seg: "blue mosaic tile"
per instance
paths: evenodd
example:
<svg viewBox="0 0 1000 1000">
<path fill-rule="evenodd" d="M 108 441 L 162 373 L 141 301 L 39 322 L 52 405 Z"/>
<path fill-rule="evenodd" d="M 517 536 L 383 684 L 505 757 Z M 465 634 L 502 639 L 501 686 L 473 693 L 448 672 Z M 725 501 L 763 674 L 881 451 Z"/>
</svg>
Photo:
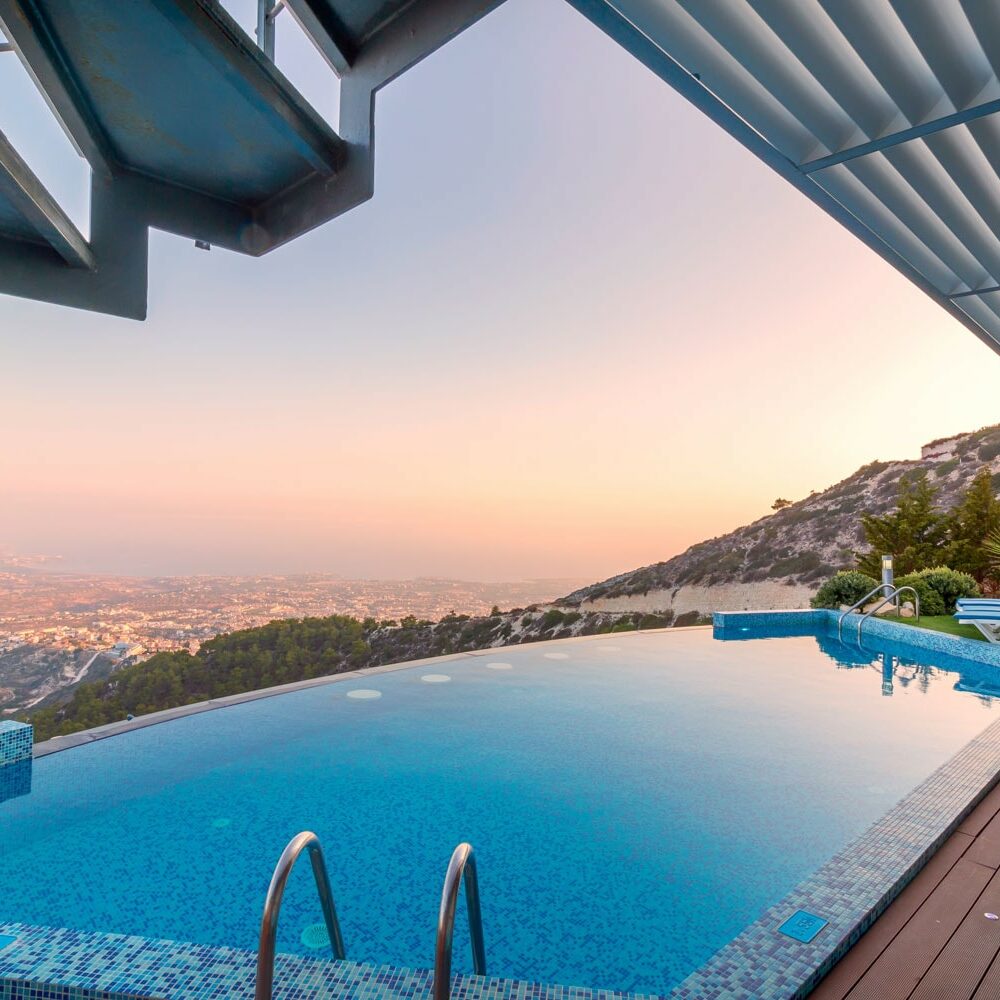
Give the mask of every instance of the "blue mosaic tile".
<svg viewBox="0 0 1000 1000">
<path fill-rule="evenodd" d="M 33 729 L 31 725 L 10 720 L 0 721 L 0 767 L 30 759 L 32 754 L 33 738 Z"/>
<path fill-rule="evenodd" d="M 0 1000 L 124 1000 L 138 997 L 162 1000 L 213 1000 L 217 998 L 251 998 L 256 974 L 256 952 L 126 936 L 8 924 L 0 926 L 0 933 L 15 934 L 16 942 L 0 952 Z M 273 996 L 277 1000 L 431 1000 L 433 971 L 318 960 L 286 955 L 277 956 Z M 491 977 L 456 975 L 452 976 L 451 995 L 456 1000 L 641 1000 L 638 995 L 615 991 L 543 984 Z"/>
<path fill-rule="evenodd" d="M 32 774 L 32 761 L 30 758 L 0 767 L 0 803 L 29 794 L 31 790 Z"/>
</svg>

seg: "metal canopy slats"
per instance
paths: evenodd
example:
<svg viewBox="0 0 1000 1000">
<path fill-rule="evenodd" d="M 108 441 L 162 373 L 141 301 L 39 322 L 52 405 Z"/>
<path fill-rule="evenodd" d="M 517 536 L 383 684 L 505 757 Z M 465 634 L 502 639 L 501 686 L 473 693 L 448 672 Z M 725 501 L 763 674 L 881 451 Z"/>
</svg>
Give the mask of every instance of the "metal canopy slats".
<svg viewBox="0 0 1000 1000">
<path fill-rule="evenodd" d="M 860 235 L 1000 353 L 1000 295 L 963 295 L 1000 284 L 1000 5 L 993 0 L 606 0 L 604 14 L 594 0 L 569 0 L 606 30 L 619 15 L 614 35 L 638 53 L 652 42 L 681 72 L 660 61 L 662 75 L 789 179 L 798 174 L 797 186 Z M 730 117 L 735 114 L 752 132 L 741 134 Z M 754 133 L 773 148 L 768 155 Z"/>
</svg>

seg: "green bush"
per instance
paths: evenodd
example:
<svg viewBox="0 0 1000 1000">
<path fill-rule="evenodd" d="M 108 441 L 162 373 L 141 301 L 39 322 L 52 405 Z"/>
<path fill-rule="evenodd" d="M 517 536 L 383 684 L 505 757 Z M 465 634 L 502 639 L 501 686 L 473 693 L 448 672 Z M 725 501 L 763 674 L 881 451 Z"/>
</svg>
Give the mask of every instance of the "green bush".
<svg viewBox="0 0 1000 1000">
<path fill-rule="evenodd" d="M 913 588 L 919 596 L 921 615 L 932 616 L 945 615 L 945 602 L 939 593 L 919 573 L 912 573 L 895 579 L 895 587 L 909 586 Z M 912 600 L 912 595 L 904 594 L 899 597 L 902 603 Z"/>
<path fill-rule="evenodd" d="M 856 603 L 877 586 L 878 581 L 867 575 L 855 570 L 837 573 L 823 584 L 811 602 L 814 608 L 838 609 L 842 606 L 850 606 Z"/>
<path fill-rule="evenodd" d="M 928 614 L 953 614 L 956 609 L 956 601 L 961 598 L 977 597 L 981 593 L 978 584 L 971 575 L 953 570 L 947 567 L 934 567 L 911 574 L 897 581 L 897 586 L 913 585 L 913 578 L 921 580 L 939 597 L 944 609 L 940 612 L 924 611 L 924 597 L 921 593 L 921 612 Z"/>
</svg>

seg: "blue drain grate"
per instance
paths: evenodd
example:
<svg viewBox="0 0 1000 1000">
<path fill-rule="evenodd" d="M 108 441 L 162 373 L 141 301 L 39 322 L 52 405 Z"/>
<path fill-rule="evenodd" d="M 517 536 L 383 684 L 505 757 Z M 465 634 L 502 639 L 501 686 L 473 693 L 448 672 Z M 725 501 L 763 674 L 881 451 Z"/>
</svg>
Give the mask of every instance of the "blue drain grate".
<svg viewBox="0 0 1000 1000">
<path fill-rule="evenodd" d="M 804 943 L 810 942 L 827 925 L 828 921 L 804 910 L 798 910 L 777 929 L 782 933 L 794 939 Z"/>
</svg>

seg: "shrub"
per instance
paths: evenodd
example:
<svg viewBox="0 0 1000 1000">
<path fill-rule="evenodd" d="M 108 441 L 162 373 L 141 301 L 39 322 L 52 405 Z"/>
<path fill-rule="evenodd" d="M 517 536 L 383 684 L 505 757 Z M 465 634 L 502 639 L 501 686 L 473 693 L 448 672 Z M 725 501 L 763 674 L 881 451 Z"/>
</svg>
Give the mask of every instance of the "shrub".
<svg viewBox="0 0 1000 1000">
<path fill-rule="evenodd" d="M 805 551 L 798 554 L 774 561 L 768 572 L 768 577 L 791 576 L 797 576 L 814 571 L 823 563 L 819 554 L 813 551 Z"/>
<path fill-rule="evenodd" d="M 1000 454 L 1000 441 L 994 441 L 985 443 L 981 446 L 978 452 L 978 458 L 984 462 L 991 461 Z"/>
<path fill-rule="evenodd" d="M 969 574 L 953 570 L 947 567 L 933 567 L 902 578 L 897 582 L 897 586 L 913 585 L 912 578 L 920 579 L 940 597 L 944 610 L 938 613 L 953 614 L 956 609 L 956 603 L 959 598 L 975 597 L 980 595 L 980 589 L 974 578 Z M 921 595 L 922 608 L 923 612 L 923 595 Z M 929 610 L 923 613 L 931 614 Z"/>
<path fill-rule="evenodd" d="M 920 608 L 921 615 L 938 616 L 945 614 L 945 603 L 940 594 L 918 573 L 912 573 L 895 579 L 896 587 L 909 586 L 913 588 L 919 596 Z M 899 599 L 904 603 L 909 599 L 909 595 L 903 594 Z"/>
<path fill-rule="evenodd" d="M 855 570 L 851 570 L 837 573 L 823 584 L 811 601 L 812 607 L 834 609 L 855 604 L 878 585 L 878 581 L 867 575 Z"/>
</svg>

